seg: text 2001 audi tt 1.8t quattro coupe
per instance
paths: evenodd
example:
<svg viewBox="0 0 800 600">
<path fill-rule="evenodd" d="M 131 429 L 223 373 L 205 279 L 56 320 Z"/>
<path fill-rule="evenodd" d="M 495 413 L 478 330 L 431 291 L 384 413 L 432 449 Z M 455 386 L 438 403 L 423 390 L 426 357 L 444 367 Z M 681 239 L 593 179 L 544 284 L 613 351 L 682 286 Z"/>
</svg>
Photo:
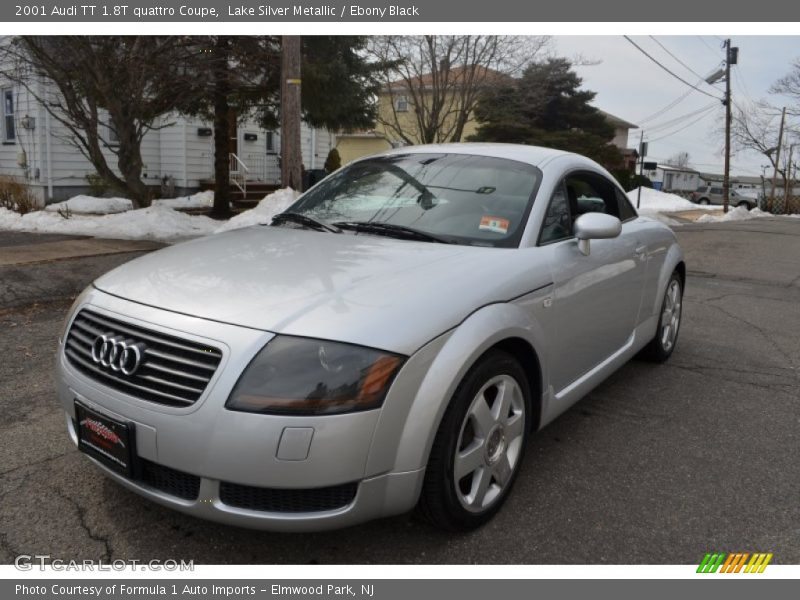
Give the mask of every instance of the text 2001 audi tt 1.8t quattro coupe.
<svg viewBox="0 0 800 600">
<path fill-rule="evenodd" d="M 396 149 L 349 164 L 313 187 L 271 223 L 187 242 L 141 257 L 102 276 L 77 299 L 67 319 L 57 354 L 57 387 L 71 438 L 102 471 L 123 485 L 159 503 L 202 518 L 263 529 L 310 530 L 344 526 L 417 508 L 435 524 L 448 529 L 468 529 L 484 523 L 501 507 L 518 473 L 527 440 L 639 351 L 663 361 L 672 353 L 678 336 L 685 272 L 682 252 L 672 231 L 657 221 L 638 216 L 614 178 L 591 160 L 566 152 L 517 145 L 457 144 Z"/>
</svg>

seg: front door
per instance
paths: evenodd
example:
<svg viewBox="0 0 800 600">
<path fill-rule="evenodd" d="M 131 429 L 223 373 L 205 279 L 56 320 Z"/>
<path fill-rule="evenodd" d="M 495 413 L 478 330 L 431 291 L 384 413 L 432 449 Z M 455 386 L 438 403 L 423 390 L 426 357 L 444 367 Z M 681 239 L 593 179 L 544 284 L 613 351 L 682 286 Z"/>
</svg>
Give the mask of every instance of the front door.
<svg viewBox="0 0 800 600">
<path fill-rule="evenodd" d="M 551 381 L 557 394 L 629 343 L 637 323 L 646 270 L 646 251 L 639 243 L 635 222 L 636 214 L 625 199 L 617 196 L 616 186 L 596 173 L 575 173 L 564 178 L 561 195 L 567 199 L 571 221 L 587 212 L 603 212 L 622 218 L 622 233 L 616 238 L 590 241 L 590 255 L 585 256 L 578 251 L 577 242 L 570 231 L 568 237 L 552 243 L 550 258 L 554 287 L 552 304 L 557 331 L 551 350 Z"/>
</svg>

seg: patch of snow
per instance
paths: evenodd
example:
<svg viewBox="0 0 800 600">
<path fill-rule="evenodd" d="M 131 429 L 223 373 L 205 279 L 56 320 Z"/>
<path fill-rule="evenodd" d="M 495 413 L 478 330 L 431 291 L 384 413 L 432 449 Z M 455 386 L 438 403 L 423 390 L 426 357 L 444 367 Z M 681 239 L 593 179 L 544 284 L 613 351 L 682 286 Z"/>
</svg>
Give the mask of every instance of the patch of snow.
<svg viewBox="0 0 800 600">
<path fill-rule="evenodd" d="M 277 214 L 284 211 L 295 202 L 295 200 L 299 197 L 299 193 L 290 188 L 282 188 L 265 196 L 258 205 L 251 209 L 243 212 L 235 216 L 218 228 L 214 233 L 219 233 L 235 229 L 257 225 L 270 223 L 273 217 Z"/>
<path fill-rule="evenodd" d="M 164 241 L 211 234 L 219 226 L 217 222 L 205 216 L 192 216 L 156 204 L 148 208 L 98 216 L 76 215 L 67 219 L 53 212 L 39 211 L 20 215 L 7 209 L 0 208 L 0 229 L 46 233 L 54 233 L 124 239 L 150 239 Z"/>
<path fill-rule="evenodd" d="M 658 191 L 651 188 L 642 187 L 632 190 L 627 193 L 629 199 L 635 208 L 636 206 L 639 189 L 641 189 L 641 195 L 640 206 L 636 211 L 641 215 L 651 216 L 660 213 L 678 212 L 692 210 L 718 210 L 722 207 L 695 204 L 684 198 L 675 194 L 671 194 Z"/>
<path fill-rule="evenodd" d="M 748 211 L 746 207 L 736 207 L 725 214 L 717 215 L 706 214 L 697 219 L 696 223 L 703 223 L 726 222 L 747 220 L 756 218 L 771 217 L 775 215 L 757 208 Z"/>
<path fill-rule="evenodd" d="M 97 198 L 86 196 L 78 196 L 65 202 L 49 206 L 50 210 L 37 211 L 22 215 L 4 208 L 0 208 L 0 230 L 8 230 L 77 235 L 123 239 L 149 239 L 163 241 L 172 241 L 184 238 L 202 236 L 259 224 L 268 224 L 274 215 L 287 209 L 300 195 L 292 189 L 285 188 L 265 196 L 257 206 L 240 214 L 221 224 L 205 216 L 184 214 L 173 209 L 209 205 L 213 203 L 213 192 L 203 192 L 187 197 L 153 202 L 151 207 L 134 210 L 130 209 L 130 204 L 121 212 L 111 212 L 116 202 L 125 199 Z M 57 213 L 58 208 L 63 208 L 68 203 L 74 216 L 67 219 Z M 72 203 L 78 199 L 77 206 L 89 212 L 106 212 L 110 214 L 81 214 Z"/>
<path fill-rule="evenodd" d="M 213 206 L 214 198 L 214 192 L 210 190 L 199 192 L 189 196 L 167 199 L 159 199 L 154 201 L 155 204 L 175 209 L 185 209 L 204 208 Z"/>
<path fill-rule="evenodd" d="M 130 199 L 122 198 L 103 198 L 84 195 L 79 195 L 62 202 L 47 205 L 44 210 L 48 212 L 69 211 L 75 214 L 113 214 L 127 211 L 133 209 L 133 204 Z"/>
</svg>

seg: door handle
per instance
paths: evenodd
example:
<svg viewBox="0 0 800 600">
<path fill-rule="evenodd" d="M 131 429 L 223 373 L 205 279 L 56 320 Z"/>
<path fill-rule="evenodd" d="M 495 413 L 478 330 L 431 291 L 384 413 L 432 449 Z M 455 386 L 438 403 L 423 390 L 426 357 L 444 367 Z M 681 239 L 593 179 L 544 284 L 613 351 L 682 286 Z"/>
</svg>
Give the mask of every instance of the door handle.
<svg viewBox="0 0 800 600">
<path fill-rule="evenodd" d="M 644 260 L 646 259 L 647 247 L 646 245 L 642 245 L 635 248 L 635 256 L 639 258 L 640 260 Z"/>
</svg>

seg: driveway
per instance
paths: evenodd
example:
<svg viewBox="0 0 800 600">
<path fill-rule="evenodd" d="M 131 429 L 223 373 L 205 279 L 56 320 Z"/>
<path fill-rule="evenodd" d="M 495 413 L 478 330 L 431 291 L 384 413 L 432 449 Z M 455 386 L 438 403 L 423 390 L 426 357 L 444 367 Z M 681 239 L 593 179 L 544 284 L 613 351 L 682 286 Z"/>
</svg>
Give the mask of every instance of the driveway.
<svg viewBox="0 0 800 600">
<path fill-rule="evenodd" d="M 255 532 L 198 521 L 146 501 L 102 477 L 70 444 L 51 380 L 53 349 L 71 296 L 100 273 L 137 255 L 131 252 L 0 267 L 0 453 L 0 562 L 8 563 L 18 554 L 47 554 L 60 559 L 191 559 L 202 563 L 698 563 L 706 551 L 773 551 L 775 563 L 800 563 L 800 220 L 759 219 L 740 223 L 678 226 L 689 267 L 683 327 L 674 356 L 665 366 L 632 361 L 531 441 L 514 492 L 500 514 L 483 529 L 464 535 L 445 535 L 406 515 L 337 532 L 296 535 Z"/>
</svg>

